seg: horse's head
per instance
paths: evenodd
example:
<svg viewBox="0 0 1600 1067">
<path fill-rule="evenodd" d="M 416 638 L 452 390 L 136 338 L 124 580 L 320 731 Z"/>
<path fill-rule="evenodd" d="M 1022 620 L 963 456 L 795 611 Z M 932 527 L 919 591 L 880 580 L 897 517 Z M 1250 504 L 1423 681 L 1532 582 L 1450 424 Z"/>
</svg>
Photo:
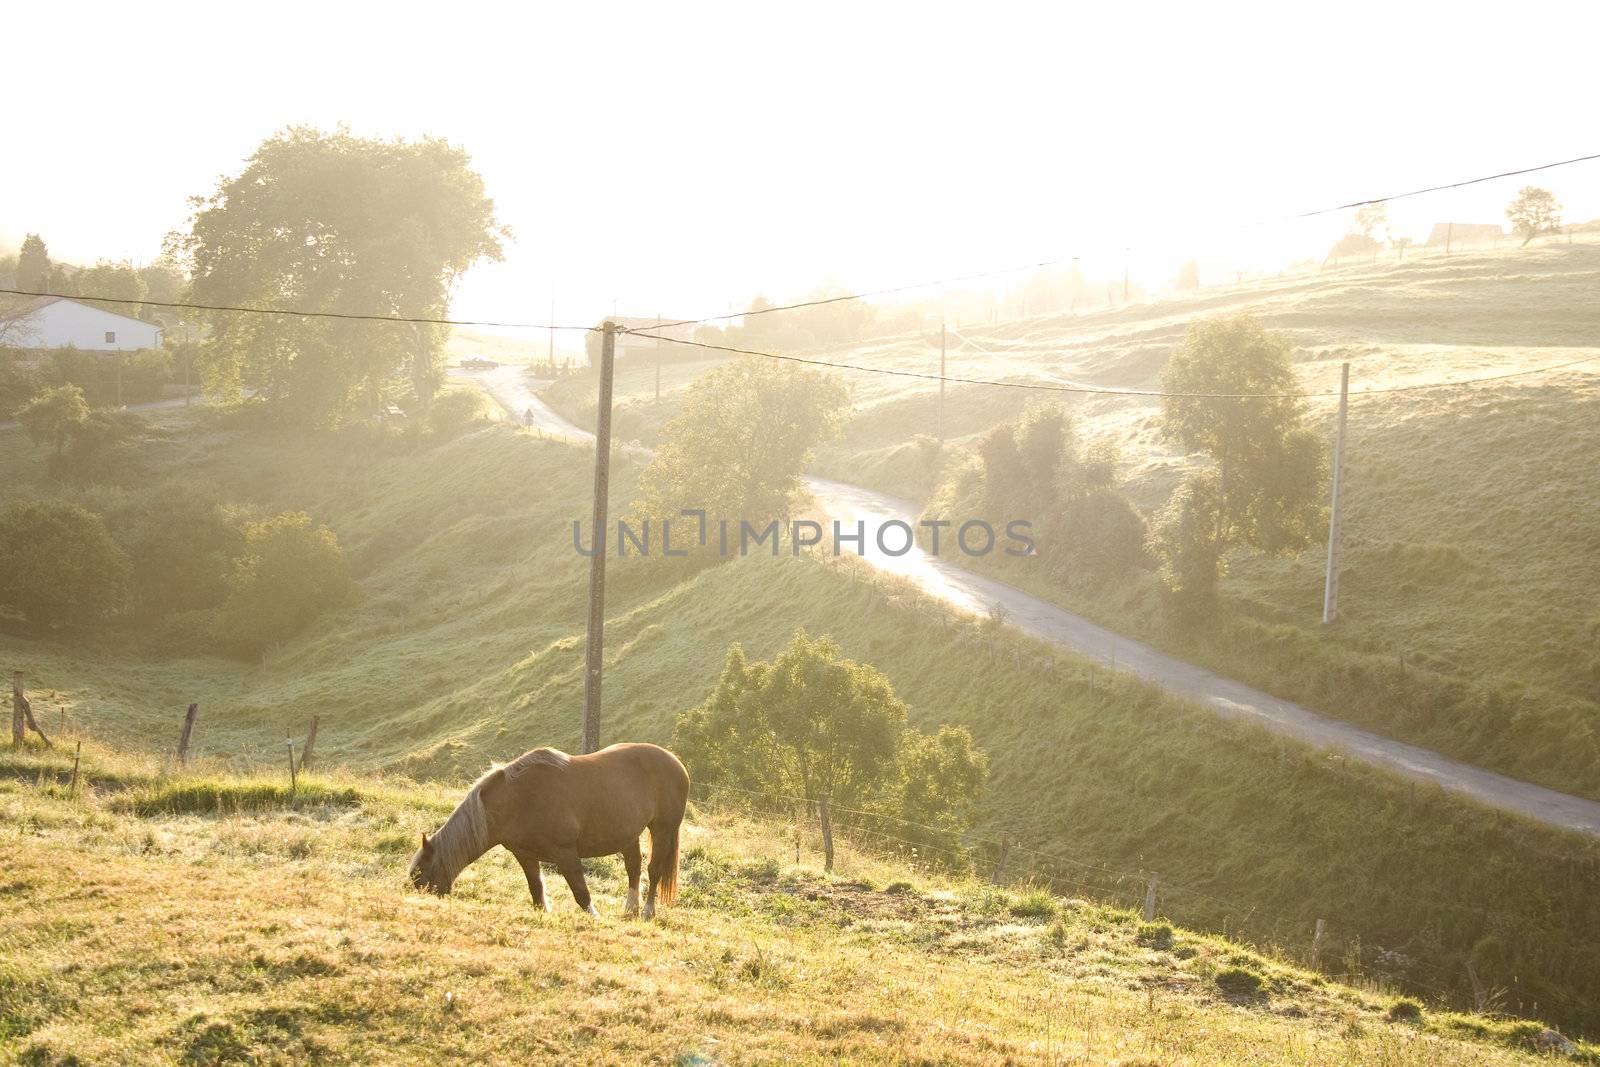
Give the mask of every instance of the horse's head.
<svg viewBox="0 0 1600 1067">
<path fill-rule="evenodd" d="M 428 834 L 424 831 L 421 838 L 421 846 L 412 858 L 408 873 L 408 879 L 413 887 L 426 890 L 441 896 L 450 893 L 452 879 L 448 882 L 436 874 L 435 853 L 434 845 Z"/>
</svg>

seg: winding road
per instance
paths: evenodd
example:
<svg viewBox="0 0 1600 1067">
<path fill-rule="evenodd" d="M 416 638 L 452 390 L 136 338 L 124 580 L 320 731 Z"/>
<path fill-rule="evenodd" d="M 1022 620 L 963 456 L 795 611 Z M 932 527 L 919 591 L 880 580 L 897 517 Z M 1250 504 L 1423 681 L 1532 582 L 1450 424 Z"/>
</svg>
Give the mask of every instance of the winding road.
<svg viewBox="0 0 1600 1067">
<path fill-rule="evenodd" d="M 1492 807 L 1523 815 L 1539 822 L 1600 837 L 1600 803 L 1489 771 L 1361 728 L 1263 692 L 1161 652 L 1000 581 L 980 576 L 915 546 L 901 555 L 888 555 L 877 546 L 877 529 L 893 519 L 915 526 L 920 511 L 914 504 L 855 486 L 810 477 L 806 483 L 820 510 L 852 531 L 858 521 L 866 523 L 866 562 L 908 579 L 929 594 L 965 610 L 985 612 L 997 605 L 1004 609 L 1008 622 L 1027 634 L 1155 684 L 1172 693 L 1208 707 L 1224 717 L 1257 722 L 1272 731 L 1355 758 L 1413 780 L 1432 783 Z M 525 419 L 545 435 L 578 443 L 592 443 L 594 435 L 564 420 L 533 391 L 540 383 L 530 382 L 516 366 L 479 373 L 458 372 L 461 378 L 477 382 L 519 421 Z M 885 541 L 895 549 L 904 542 L 904 535 L 892 531 Z"/>
</svg>

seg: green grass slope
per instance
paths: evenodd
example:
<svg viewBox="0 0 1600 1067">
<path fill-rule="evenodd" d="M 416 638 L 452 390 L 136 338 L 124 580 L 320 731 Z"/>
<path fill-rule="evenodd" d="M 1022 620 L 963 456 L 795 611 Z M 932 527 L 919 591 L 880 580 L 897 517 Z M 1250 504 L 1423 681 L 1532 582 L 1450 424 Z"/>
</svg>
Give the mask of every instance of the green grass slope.
<svg viewBox="0 0 1600 1067">
<path fill-rule="evenodd" d="M 1236 558 L 1224 583 L 1225 609 L 1205 627 L 1185 630 L 1167 625 L 1153 574 L 1138 575 L 1107 589 L 1050 581 L 1034 560 L 987 560 L 991 572 L 1133 636 L 1279 695 L 1479 765 L 1570 792 L 1600 799 L 1600 606 L 1600 410 L 1600 243 L 1582 241 L 1429 255 L 1297 275 L 1079 315 L 1055 313 L 995 324 L 957 324 L 950 337 L 949 374 L 1017 382 L 1155 388 L 1170 351 L 1196 316 L 1249 312 L 1293 338 L 1301 386 L 1310 391 L 1337 389 L 1339 363 L 1352 364 L 1340 622 L 1326 629 L 1320 622 L 1325 548 L 1318 544 L 1297 559 Z M 937 385 L 899 377 L 848 374 L 858 410 L 842 441 L 820 452 L 816 472 L 922 502 L 986 429 L 1019 416 L 1040 394 L 953 384 L 946 395 L 946 446 L 926 439 L 938 426 Z M 1129 493 L 1145 509 L 1159 508 L 1191 462 L 1158 440 L 1158 406 L 1146 398 L 1063 396 L 1088 438 L 1117 445 Z M 870 341 L 819 355 L 854 363 L 925 372 L 938 368 L 936 332 Z M 1463 388 L 1361 397 L 1363 391 L 1526 371 L 1594 355 L 1586 367 Z M 592 415 L 593 382 L 565 381 L 551 399 L 579 419 Z M 618 379 L 621 411 L 658 411 L 671 407 L 650 402 L 641 373 Z M 1309 416 L 1332 434 L 1333 400 L 1309 401 Z"/>
<path fill-rule="evenodd" d="M 200 770 L 179 779 L 91 745 L 75 792 L 60 754 L 0 756 L 0 812 L 15 831 L 0 841 L 0 891 L 13 917 L 0 932 L 0 1061 L 22 1063 L 409 1063 L 430 1061 L 726 1064 L 949 1063 L 1223 1064 L 1502 1065 L 1600 1061 L 1597 1047 L 1564 1039 L 1535 1022 L 1507 1022 L 1422 1008 L 1369 984 L 1340 984 L 1239 944 L 1085 901 L 921 875 L 842 846 L 847 875 L 830 877 L 791 857 L 782 831 L 727 814 L 693 811 L 686 827 L 681 900 L 649 923 L 620 919 L 621 875 L 614 859 L 590 864 L 601 917 L 579 913 L 561 889 L 550 914 L 534 910 L 516 866 L 498 849 L 465 873 L 448 899 L 402 889 L 402 870 L 416 833 L 443 818 L 456 793 L 399 781 L 311 778 L 292 799 L 281 784 Z"/>
<path fill-rule="evenodd" d="M 674 717 L 709 693 L 730 642 L 767 658 L 799 627 L 836 636 L 847 655 L 876 664 L 911 704 L 918 724 L 965 723 L 991 756 L 995 775 L 976 836 L 986 843 L 1006 832 L 1020 848 L 1010 868 L 1125 903 L 1143 895 L 1143 871 L 1158 871 L 1167 915 L 1304 954 L 1316 919 L 1330 923 L 1329 954 L 1439 999 L 1469 996 L 1468 961 L 1506 1009 L 1541 1012 L 1566 1026 L 1596 1029 L 1600 982 L 1590 949 L 1600 930 L 1600 847 L 1352 767 L 1129 684 L 1090 676 L 1076 663 L 932 614 L 917 596 L 861 582 L 814 559 L 746 558 L 679 583 L 635 559 L 617 562 L 609 594 L 605 737 L 669 741 Z M 542 743 L 578 745 L 586 561 L 571 550 L 571 519 L 586 510 L 586 453 L 498 426 L 419 452 L 330 440 L 246 435 L 201 423 L 162 445 L 151 474 L 215 483 L 264 508 L 303 507 L 338 531 L 358 575 L 360 599 L 257 663 L 161 655 L 134 632 L 77 640 L 2 635 L 7 662 L 26 670 L 47 730 L 60 714 L 90 736 L 159 753 L 173 746 L 184 704 L 201 702 L 197 751 L 233 766 L 275 770 L 284 758 L 283 737 L 320 715 L 319 754 L 324 763 L 465 782 L 487 762 Z M 619 504 L 628 498 L 632 467 L 622 466 L 615 482 Z"/>
</svg>

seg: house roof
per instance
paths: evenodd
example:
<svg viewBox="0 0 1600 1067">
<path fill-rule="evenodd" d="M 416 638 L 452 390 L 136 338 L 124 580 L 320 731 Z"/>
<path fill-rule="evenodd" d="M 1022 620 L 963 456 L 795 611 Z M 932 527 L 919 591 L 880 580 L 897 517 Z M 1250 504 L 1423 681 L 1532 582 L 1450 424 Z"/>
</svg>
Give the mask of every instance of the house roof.
<svg viewBox="0 0 1600 1067">
<path fill-rule="evenodd" d="M 43 308 L 58 302 L 65 302 L 161 330 L 160 323 L 152 323 L 110 309 L 89 301 L 58 295 L 45 295 L 27 299 L 23 303 L 7 308 L 0 305 L 0 320 L 8 321 L 23 318 Z"/>
<path fill-rule="evenodd" d="M 52 303 L 66 298 L 53 295 L 47 295 L 28 298 L 24 298 L 21 302 L 8 306 L 0 306 L 0 320 L 8 320 L 24 317 Z"/>
</svg>

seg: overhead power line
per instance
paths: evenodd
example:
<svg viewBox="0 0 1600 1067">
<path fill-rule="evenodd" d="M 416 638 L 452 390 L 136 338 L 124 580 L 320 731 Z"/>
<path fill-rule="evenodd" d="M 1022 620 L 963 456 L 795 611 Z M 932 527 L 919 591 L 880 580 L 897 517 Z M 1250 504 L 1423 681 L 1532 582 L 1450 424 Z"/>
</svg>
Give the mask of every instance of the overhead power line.
<svg viewBox="0 0 1600 1067">
<path fill-rule="evenodd" d="M 1024 271 L 1058 266 L 1078 260 L 1081 256 L 1070 256 L 1034 263 L 965 275 L 858 292 L 770 307 L 664 323 L 652 328 L 659 329 L 718 322 L 895 294 L 913 290 L 980 280 Z M 1370 198 L 1261 221 L 1250 225 L 1255 226 L 1299 220 L 1352 209 L 1371 204 L 1379 204 L 1557 168 L 1600 159 L 1600 153 L 1588 155 L 1436 185 L 1400 193 Z"/>
<path fill-rule="evenodd" d="M 434 317 L 349 313 L 282 308 L 239 306 L 110 297 L 98 295 L 71 295 L 0 288 L 0 294 L 30 297 L 53 297 L 78 301 L 157 307 L 172 309 L 294 317 L 363 321 L 549 330 L 572 330 L 591 331 L 598 330 L 599 326 L 581 326 L 539 323 L 454 319 Z"/>
<path fill-rule="evenodd" d="M 1391 195 L 1356 201 L 1336 206 L 1314 210 L 1295 215 L 1292 219 L 1302 219 L 1360 207 L 1371 204 L 1377 204 L 1464 187 L 1510 177 L 1538 172 L 1579 163 L 1600 160 L 1600 152 L 1565 160 L 1442 184 Z"/>
<path fill-rule="evenodd" d="M 784 361 L 832 369 L 909 378 L 938 382 L 1084 395 L 1134 396 L 1156 398 L 1228 399 L 1236 400 L 1338 397 L 1339 390 L 1280 393 L 1235 393 L 1181 392 L 1038 382 L 1009 381 L 951 376 L 893 368 L 865 366 L 787 354 L 664 337 L 639 330 L 629 330 L 629 335 L 699 348 Z M 1366 395 L 1400 393 L 1477 384 L 1560 370 L 1600 359 L 1598 353 L 1571 361 L 1501 374 L 1468 379 L 1374 388 L 1350 393 L 1351 398 Z"/>
</svg>

